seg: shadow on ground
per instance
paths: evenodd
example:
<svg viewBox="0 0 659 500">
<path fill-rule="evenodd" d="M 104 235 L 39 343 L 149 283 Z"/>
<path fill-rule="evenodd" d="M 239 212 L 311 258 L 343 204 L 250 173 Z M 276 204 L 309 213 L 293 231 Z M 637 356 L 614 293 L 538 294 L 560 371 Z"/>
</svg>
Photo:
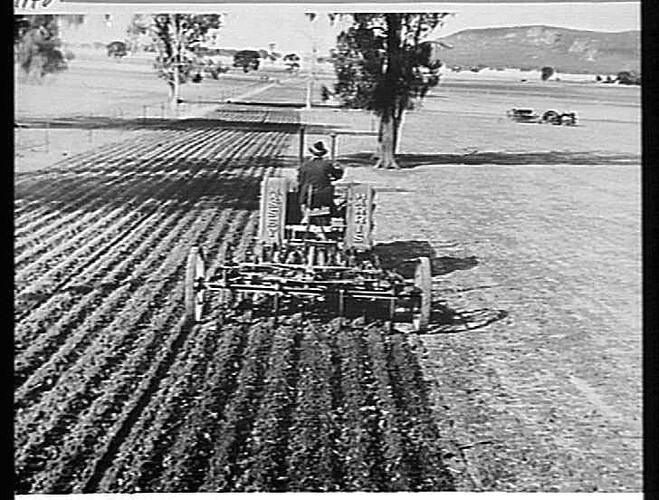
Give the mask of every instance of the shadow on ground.
<svg viewBox="0 0 659 500">
<path fill-rule="evenodd" d="M 435 251 L 428 241 L 416 240 L 408 240 L 376 244 L 374 250 L 383 268 L 395 270 L 406 278 L 413 278 L 418 257 L 429 257 L 431 264 L 431 276 L 445 275 L 457 270 L 467 270 L 479 264 L 476 256 L 461 257 L 437 256 Z"/>
<path fill-rule="evenodd" d="M 557 165 L 561 164 L 580 165 L 639 165 L 641 161 L 640 155 L 584 151 L 586 152 L 569 152 L 547 151 L 545 152 L 513 153 L 509 152 L 480 152 L 461 154 L 403 154 L 397 155 L 397 160 L 401 168 L 412 168 L 427 165 L 534 165 Z M 339 159 L 344 166 L 359 167 L 373 167 L 376 162 L 372 154 L 363 152 L 343 156 Z"/>
<path fill-rule="evenodd" d="M 509 316 L 507 310 L 497 309 L 482 308 L 466 310 L 459 310 L 451 308 L 444 301 L 440 300 L 432 302 L 431 315 L 429 328 L 427 334 L 437 334 L 458 333 L 481 329 L 491 324 L 504 319 Z"/>
<path fill-rule="evenodd" d="M 429 257 L 431 264 L 431 272 L 432 276 L 446 275 L 455 271 L 472 269 L 478 265 L 478 260 L 476 256 L 459 257 L 437 256 L 430 242 L 421 240 L 410 240 L 376 244 L 374 250 L 383 268 L 395 270 L 406 278 L 413 278 L 416 264 L 418 257 Z M 430 324 L 427 334 L 446 333 L 455 333 L 478 329 L 508 317 L 508 312 L 504 310 L 490 309 L 485 308 L 468 310 L 452 309 L 443 299 L 432 302 Z"/>
<path fill-rule="evenodd" d="M 276 119 L 253 120 L 248 113 L 244 113 L 244 119 L 224 119 L 220 115 L 201 118 L 126 118 L 77 116 L 56 118 L 25 119 L 15 124 L 14 128 L 31 129 L 29 128 L 41 129 L 45 128 L 58 129 L 105 130 L 190 130 L 200 128 L 229 128 L 254 131 L 283 131 L 293 133 L 299 129 L 299 122 L 281 122 Z M 241 111 L 231 111 L 232 115 Z"/>
<path fill-rule="evenodd" d="M 98 209 L 132 208 L 146 214 L 158 210 L 169 212 L 188 210 L 194 205 L 220 210 L 230 208 L 241 210 L 257 210 L 259 205 L 260 182 L 267 168 L 285 165 L 279 157 L 268 157 L 256 156 L 237 159 L 207 160 L 178 159 L 167 164 L 152 165 L 138 157 L 123 158 L 108 168 L 86 167 L 83 175 L 67 172 L 58 177 L 36 175 L 16 185 L 14 189 L 15 198 L 29 201 L 61 211 L 78 211 L 81 207 L 80 200 L 84 199 L 84 208 L 90 211 Z"/>
<path fill-rule="evenodd" d="M 276 108 L 282 108 L 303 109 L 305 106 L 305 102 L 301 101 L 268 101 L 246 100 L 230 99 L 226 102 L 233 104 L 247 106 L 255 106 L 262 107 L 264 106 Z"/>
</svg>

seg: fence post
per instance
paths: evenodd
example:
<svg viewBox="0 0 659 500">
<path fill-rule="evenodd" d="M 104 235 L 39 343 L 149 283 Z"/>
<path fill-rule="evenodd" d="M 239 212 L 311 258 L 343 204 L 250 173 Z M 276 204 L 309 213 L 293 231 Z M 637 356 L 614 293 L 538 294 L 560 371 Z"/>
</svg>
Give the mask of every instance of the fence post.
<svg viewBox="0 0 659 500">
<path fill-rule="evenodd" d="M 331 142 L 330 153 L 331 161 L 334 162 L 336 158 L 337 135 L 334 131 L 333 131 L 330 135 Z"/>
<path fill-rule="evenodd" d="M 49 122 L 47 119 L 46 123 L 45 134 L 45 140 L 46 152 L 49 153 L 50 151 L 49 133 L 50 125 L 49 127 Z"/>
<path fill-rule="evenodd" d="M 164 103 L 162 103 L 160 104 L 161 110 L 161 118 L 164 119 L 165 117 L 165 107 Z"/>
<path fill-rule="evenodd" d="M 304 160 L 304 152 L 305 132 L 305 128 L 306 127 L 302 126 L 299 131 L 299 163 L 301 166 Z"/>
</svg>

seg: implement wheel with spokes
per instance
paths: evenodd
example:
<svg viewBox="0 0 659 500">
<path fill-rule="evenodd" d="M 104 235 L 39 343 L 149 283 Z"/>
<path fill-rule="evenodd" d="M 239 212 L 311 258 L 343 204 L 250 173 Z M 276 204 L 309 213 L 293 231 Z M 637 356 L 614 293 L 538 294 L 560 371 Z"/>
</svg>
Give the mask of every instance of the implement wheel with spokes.
<svg viewBox="0 0 659 500">
<path fill-rule="evenodd" d="M 204 303 L 205 275 L 205 265 L 202 252 L 197 246 L 193 246 L 189 251 L 186 264 L 185 289 L 185 312 L 186 318 L 189 322 L 194 323 L 201 321 Z"/>
<path fill-rule="evenodd" d="M 413 315 L 412 323 L 415 330 L 419 333 L 425 333 L 428 329 L 430 320 L 431 306 L 431 291 L 432 281 L 430 259 L 427 257 L 420 257 L 415 269 L 414 280 L 414 285 L 420 290 L 420 301 L 418 310 Z"/>
</svg>

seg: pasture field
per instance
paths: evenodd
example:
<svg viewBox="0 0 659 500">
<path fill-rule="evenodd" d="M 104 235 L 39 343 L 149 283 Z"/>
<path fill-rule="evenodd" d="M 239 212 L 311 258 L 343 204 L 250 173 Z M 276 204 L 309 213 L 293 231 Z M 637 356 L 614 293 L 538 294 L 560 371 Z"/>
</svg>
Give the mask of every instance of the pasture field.
<svg viewBox="0 0 659 500">
<path fill-rule="evenodd" d="M 507 165 L 434 166 L 396 172 L 353 169 L 352 178 L 377 185 L 376 237 L 382 247 L 394 244 L 392 251 L 431 256 L 433 264 L 436 326 L 419 340 L 425 348 L 421 363 L 432 386 L 444 447 L 460 458 L 451 467 L 462 471 L 459 489 L 495 491 L 642 491 L 641 199 L 640 168 L 627 166 Z"/>
<path fill-rule="evenodd" d="M 47 76 L 43 84 L 26 83 L 20 80 L 20 74 L 16 71 L 15 114 L 18 120 L 36 117 L 67 118 L 75 117 L 86 118 L 102 116 L 116 118 L 142 117 L 144 105 L 151 107 L 149 116 L 159 116 L 160 104 L 168 100 L 168 85 L 158 78 L 151 57 L 129 58 L 117 61 L 106 58 L 102 53 L 90 57 L 72 60 L 69 69 L 59 74 Z M 244 74 L 234 69 L 217 80 L 204 78 L 201 83 L 187 83 L 181 86 L 181 99 L 192 102 L 211 100 L 213 105 L 223 98 L 231 97 L 262 84 L 261 75 L 252 73 Z"/>
<path fill-rule="evenodd" d="M 558 82 L 529 82 L 476 79 L 459 74 L 451 76 L 430 92 L 420 106 L 404 115 L 399 148 L 402 165 L 506 164 L 511 165 L 536 164 L 619 164 L 640 165 L 641 149 L 641 104 L 639 87 L 603 86 L 592 83 Z M 366 111 L 319 108 L 303 111 L 304 119 L 314 123 L 320 122 L 333 123 L 339 128 L 377 131 L 377 121 Z M 549 109 L 561 112 L 574 111 L 579 121 L 576 127 L 515 123 L 507 118 L 506 111 L 512 108 L 531 108 L 541 114 Z M 339 140 L 339 153 L 343 161 L 357 160 L 361 165 L 375 149 L 374 138 L 366 136 L 341 136 Z M 260 101 L 271 95 L 274 101 L 280 98 L 277 87 L 259 94 Z M 302 97 L 304 87 L 300 82 L 299 92 Z"/>
<path fill-rule="evenodd" d="M 376 185 L 376 251 L 385 265 L 425 254 L 433 263 L 433 317 L 429 334 L 417 335 L 358 319 L 342 330 L 327 311 L 286 314 L 276 326 L 265 310 L 238 311 L 221 323 L 212 313 L 201 325 L 183 322 L 183 281 L 187 251 L 193 244 L 202 246 L 213 274 L 222 242 L 235 243 L 239 255 L 248 255 L 257 231 L 259 182 L 265 175 L 294 175 L 299 124 L 322 123 L 363 130 L 371 128 L 368 114 L 324 108 L 300 111 L 277 107 L 276 103 L 305 100 L 303 77 L 257 86 L 235 80 L 230 89 L 274 106 L 220 105 L 214 101 L 227 83 L 204 83 L 209 109 L 191 111 L 190 119 L 121 120 L 106 113 L 102 118 L 107 130 L 127 129 L 125 134 L 48 162 L 27 155 L 15 174 L 15 465 L 17 493 L 233 491 L 641 491 L 640 178 L 640 107 L 636 89 L 508 83 L 448 82 L 405 119 L 400 171 L 373 170 L 373 137 L 340 136 L 339 154 L 348 178 Z M 577 128 L 516 124 L 500 118 L 514 102 L 520 107 L 572 109 L 583 119 Z M 139 64 L 121 64 L 128 104 L 133 107 L 166 87 Z M 101 120 L 63 105 L 56 114 L 76 131 L 73 121 Z M 120 103 L 118 97 L 90 87 L 88 103 Z M 20 117 L 33 125 L 46 118 L 32 102 Z"/>
<path fill-rule="evenodd" d="M 200 83 L 189 83 L 181 86 L 181 98 L 185 101 L 174 111 L 168 104 L 168 88 L 165 82 L 158 78 L 152 66 L 153 60 L 147 57 L 132 57 L 119 61 L 109 59 L 102 53 L 92 52 L 72 61 L 68 70 L 56 75 L 49 75 L 42 84 L 21 81 L 19 70 L 15 70 L 14 116 L 21 128 L 15 128 L 15 169 L 21 171 L 45 168 L 72 155 L 89 151 L 104 145 L 134 138 L 156 128 L 166 128 L 178 120 L 202 115 L 217 108 L 224 100 L 267 87 L 268 82 L 253 74 L 244 75 L 236 71 L 225 74 L 219 80 L 205 79 Z M 272 77 L 282 77 L 271 73 Z"/>
</svg>

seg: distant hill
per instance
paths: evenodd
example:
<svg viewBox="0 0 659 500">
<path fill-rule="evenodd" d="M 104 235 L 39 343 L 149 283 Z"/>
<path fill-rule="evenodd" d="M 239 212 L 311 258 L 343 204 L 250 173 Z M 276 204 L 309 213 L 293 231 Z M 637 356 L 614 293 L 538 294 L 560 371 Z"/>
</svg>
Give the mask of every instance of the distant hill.
<svg viewBox="0 0 659 500">
<path fill-rule="evenodd" d="M 517 27 L 475 29 L 464 30 L 438 40 L 452 46 L 452 49 L 440 49 L 439 58 L 449 66 L 473 67 L 516 68 L 527 70 L 539 69 L 544 66 L 553 66 L 558 72 L 571 73 L 615 74 L 621 71 L 633 71 L 640 72 L 640 56 L 641 50 L 640 31 L 629 31 L 614 33 L 576 30 L 545 26 L 525 26 Z"/>
</svg>

